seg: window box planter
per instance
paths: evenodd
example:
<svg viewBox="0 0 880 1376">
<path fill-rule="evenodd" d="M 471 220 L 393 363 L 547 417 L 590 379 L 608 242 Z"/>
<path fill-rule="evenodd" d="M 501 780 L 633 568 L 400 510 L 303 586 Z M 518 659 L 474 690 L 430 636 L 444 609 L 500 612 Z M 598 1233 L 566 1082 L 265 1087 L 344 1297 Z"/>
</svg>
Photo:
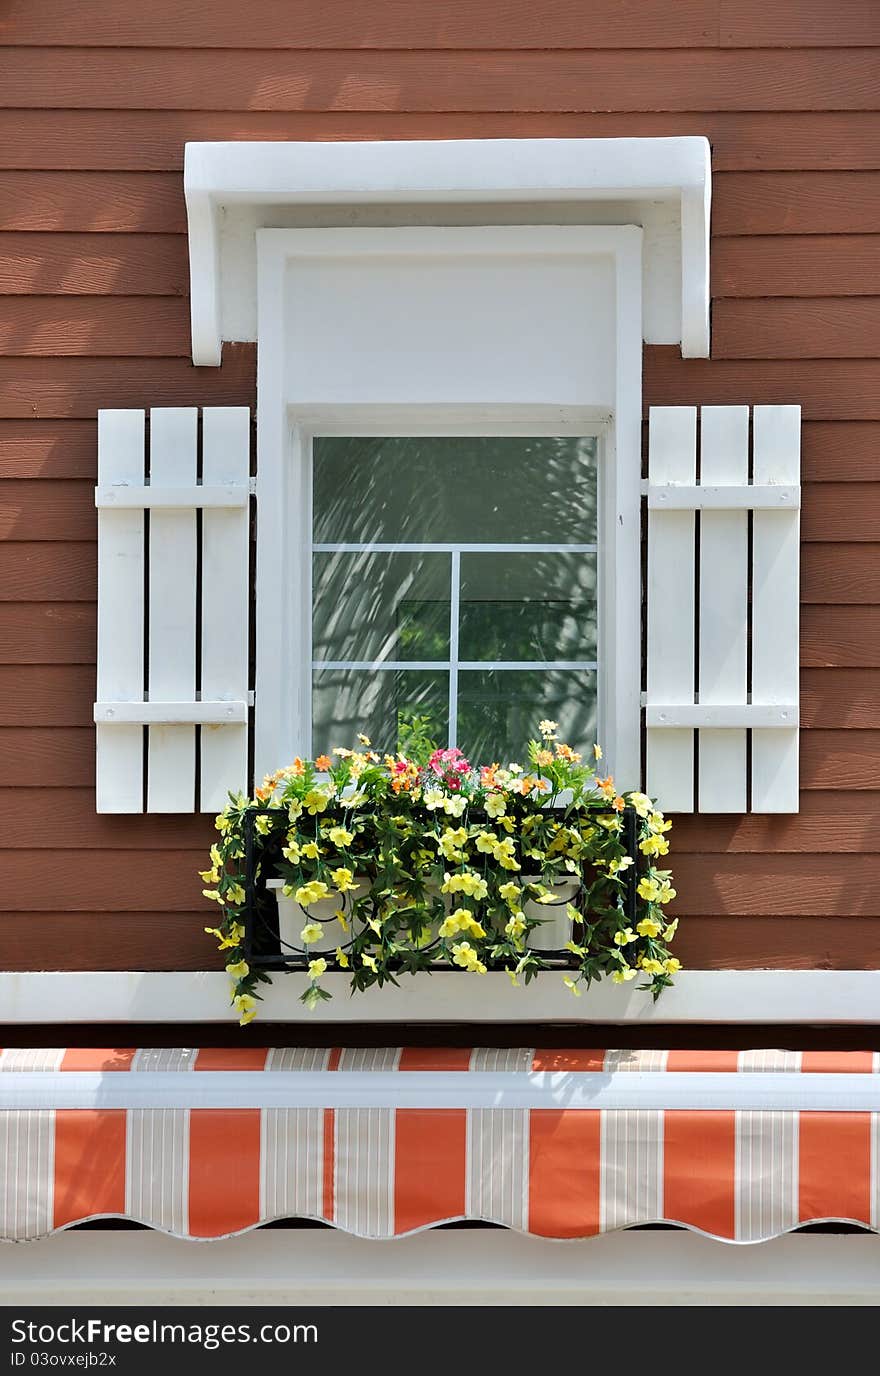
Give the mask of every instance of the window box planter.
<svg viewBox="0 0 880 1376">
<path fill-rule="evenodd" d="M 401 754 L 381 758 L 370 748 L 334 751 L 339 760 L 300 761 L 268 778 L 254 799 L 234 798 L 216 821 L 222 839 L 212 849 L 206 896 L 221 903 L 225 915 L 215 933 L 226 956 L 235 1005 L 244 1022 L 255 1016 L 257 987 L 275 972 L 306 971 L 310 980 L 302 997 L 309 1007 L 329 998 L 320 981 L 332 969 L 348 971 L 354 992 L 397 980 L 404 974 L 445 970 L 478 975 L 504 969 L 514 984 L 527 983 L 544 970 L 563 967 L 563 979 L 574 994 L 606 974 L 619 983 L 643 976 L 656 997 L 679 967 L 667 948 L 677 924 L 668 920 L 663 906 L 675 897 L 668 872 L 655 867 L 668 850 L 668 823 L 645 794 L 618 795 L 611 777 L 600 779 L 572 748 L 556 741 L 554 723 L 542 723 L 543 740 L 528 744 L 529 767 L 471 766 L 459 750 L 437 750 L 421 765 Z"/>
</svg>

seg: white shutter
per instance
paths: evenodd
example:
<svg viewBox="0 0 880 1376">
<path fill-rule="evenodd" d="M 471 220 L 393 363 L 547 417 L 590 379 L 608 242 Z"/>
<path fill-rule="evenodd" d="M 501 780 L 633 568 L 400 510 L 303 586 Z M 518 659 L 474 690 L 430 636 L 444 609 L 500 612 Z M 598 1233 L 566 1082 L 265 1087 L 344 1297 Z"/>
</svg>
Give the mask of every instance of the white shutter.
<svg viewBox="0 0 880 1376">
<path fill-rule="evenodd" d="M 247 408 L 217 408 L 202 411 L 201 478 L 199 482 L 199 414 L 195 408 L 153 408 L 146 446 L 144 411 L 99 412 L 98 490 L 98 700 L 95 705 L 97 811 L 115 813 L 156 812 L 216 811 L 228 793 L 248 784 L 249 437 L 251 420 Z"/>
<path fill-rule="evenodd" d="M 647 645 L 646 788 L 668 811 L 733 812 L 753 812 L 797 812 L 798 802 L 800 407 L 760 406 L 753 408 L 750 470 L 748 407 L 652 407 L 649 419 Z"/>
</svg>

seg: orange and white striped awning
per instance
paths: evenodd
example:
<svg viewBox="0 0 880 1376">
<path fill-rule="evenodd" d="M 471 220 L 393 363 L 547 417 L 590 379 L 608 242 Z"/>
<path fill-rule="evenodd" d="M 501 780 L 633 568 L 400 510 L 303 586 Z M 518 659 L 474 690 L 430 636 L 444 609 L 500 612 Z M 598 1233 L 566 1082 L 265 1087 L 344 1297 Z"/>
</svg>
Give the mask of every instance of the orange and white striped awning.
<svg viewBox="0 0 880 1376">
<path fill-rule="evenodd" d="M 673 1222 L 731 1242 L 760 1241 L 812 1221 L 841 1220 L 880 1230 L 880 1060 L 874 1052 L 357 1049 L 5 1050 L 0 1055 L 0 1237 L 31 1240 L 91 1218 L 123 1217 L 183 1238 L 220 1238 L 281 1218 L 312 1218 L 365 1238 L 394 1237 L 453 1220 L 487 1221 L 544 1237 L 583 1237 L 639 1224 Z"/>
</svg>

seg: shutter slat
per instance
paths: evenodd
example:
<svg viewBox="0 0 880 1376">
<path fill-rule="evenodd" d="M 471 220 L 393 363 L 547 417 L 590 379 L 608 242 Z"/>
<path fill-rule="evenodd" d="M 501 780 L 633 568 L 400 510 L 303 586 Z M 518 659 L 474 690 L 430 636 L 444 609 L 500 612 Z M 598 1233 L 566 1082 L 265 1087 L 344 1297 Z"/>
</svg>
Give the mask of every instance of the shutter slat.
<svg viewBox="0 0 880 1376">
<path fill-rule="evenodd" d="M 744 705 L 747 700 L 748 569 L 748 516 L 746 511 L 702 510 L 700 520 L 699 668 L 699 705 Z M 746 812 L 746 731 L 737 729 L 719 730 L 701 729 L 698 738 L 698 808 L 703 813 Z M 748 480 L 749 458 L 749 407 L 705 406 L 700 413 L 700 480 L 701 484 L 745 484 Z"/>
<path fill-rule="evenodd" d="M 104 700 L 142 701 L 144 689 L 144 516 L 142 510 L 100 511 L 98 517 L 98 638 L 97 697 Z M 139 724 L 96 728 L 96 781 L 97 811 L 105 813 L 135 813 L 143 810 L 143 729 Z M 137 410 L 105 410 L 98 415 L 98 482 L 142 484 L 144 480 L 144 412 Z"/>
<path fill-rule="evenodd" d="M 648 515 L 647 687 L 649 700 L 672 704 L 692 704 L 694 699 L 695 635 L 695 517 L 692 511 L 654 509 Z M 647 791 L 661 799 L 664 807 L 670 811 L 693 811 L 694 731 L 689 729 L 647 729 Z M 666 407 L 651 409 L 649 424 L 649 482 L 694 484 L 696 477 L 696 407 Z"/>
<path fill-rule="evenodd" d="M 797 701 L 799 682 L 799 512 L 760 510 L 753 514 L 752 669 L 752 694 L 755 701 L 774 702 Z M 798 810 L 798 731 L 779 729 L 752 733 L 752 810 L 764 812 L 793 812 Z M 754 411 L 753 474 L 756 483 L 788 484 L 799 481 L 800 459 L 800 408 L 796 406 L 757 406 Z"/>
<path fill-rule="evenodd" d="M 247 699 L 248 682 L 249 512 L 247 507 L 205 510 L 202 519 L 202 585 L 201 690 L 203 698 L 227 700 Z M 201 734 L 200 810 L 216 811 L 224 806 L 229 790 L 245 789 L 248 779 L 248 741 L 247 724 L 202 725 Z M 247 408 L 210 408 L 203 416 L 203 482 L 207 484 L 234 484 L 248 486 L 250 451 L 250 416 Z"/>
<path fill-rule="evenodd" d="M 195 700 L 196 687 L 196 586 L 197 576 L 196 513 L 191 510 L 152 510 L 149 528 L 149 590 L 148 681 L 150 701 Z M 193 812 L 195 804 L 195 727 L 187 725 L 152 726 L 148 730 L 148 810 L 152 812 Z M 193 486 L 197 476 L 197 432 L 198 414 L 195 408 L 152 408 L 150 416 L 150 481 L 162 485 Z"/>
</svg>

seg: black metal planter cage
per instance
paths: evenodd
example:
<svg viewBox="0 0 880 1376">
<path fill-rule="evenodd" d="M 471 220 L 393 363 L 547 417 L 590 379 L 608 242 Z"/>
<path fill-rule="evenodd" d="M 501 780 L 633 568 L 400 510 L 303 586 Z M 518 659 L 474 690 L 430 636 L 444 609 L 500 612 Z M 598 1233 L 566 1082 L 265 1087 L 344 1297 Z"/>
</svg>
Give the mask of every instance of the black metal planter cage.
<svg viewBox="0 0 880 1376">
<path fill-rule="evenodd" d="M 280 935 L 278 905 L 267 885 L 274 861 L 280 858 L 286 830 L 286 808 L 249 808 L 244 817 L 245 851 L 245 901 L 243 919 L 245 929 L 244 946 L 245 958 L 252 969 L 280 972 L 303 972 L 310 960 L 319 955 L 332 956 L 333 952 L 316 949 L 307 953 L 285 947 Z M 622 875 L 624 908 L 627 924 L 634 925 L 637 915 L 637 889 L 640 867 L 636 862 Z M 637 857 L 638 817 L 633 807 L 626 807 L 621 815 L 623 826 L 623 841 L 628 854 Z M 570 951 L 560 949 L 537 951 L 543 963 L 558 968 L 572 968 L 576 962 Z M 277 833 L 260 834 L 258 843 L 257 819 L 264 816 L 278 819 Z M 431 971 L 449 971 L 455 969 L 445 959 L 430 964 Z M 303 922 L 310 920 L 303 909 Z M 564 904 L 571 900 L 564 898 L 558 901 Z M 595 811 L 608 812 L 606 806 Z"/>
</svg>

